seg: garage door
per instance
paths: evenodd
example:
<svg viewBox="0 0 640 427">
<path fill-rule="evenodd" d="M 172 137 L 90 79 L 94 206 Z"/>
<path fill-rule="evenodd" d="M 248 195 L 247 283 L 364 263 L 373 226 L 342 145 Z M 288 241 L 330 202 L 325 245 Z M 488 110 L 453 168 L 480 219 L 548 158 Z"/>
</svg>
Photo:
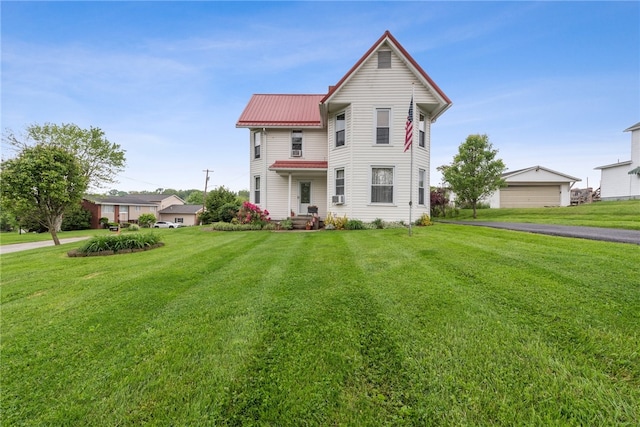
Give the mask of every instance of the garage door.
<svg viewBox="0 0 640 427">
<path fill-rule="evenodd" d="M 560 206 L 560 186 L 556 185 L 548 186 L 510 186 L 500 190 L 500 208 L 506 208 L 536 207 L 555 206 Z"/>
</svg>

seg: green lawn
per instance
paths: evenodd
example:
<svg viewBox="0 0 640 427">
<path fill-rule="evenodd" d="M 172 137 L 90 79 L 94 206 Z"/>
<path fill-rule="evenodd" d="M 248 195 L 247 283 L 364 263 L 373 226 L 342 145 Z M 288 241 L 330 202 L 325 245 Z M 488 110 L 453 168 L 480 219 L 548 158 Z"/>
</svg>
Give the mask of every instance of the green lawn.
<svg viewBox="0 0 640 427">
<path fill-rule="evenodd" d="M 196 227 L 159 231 L 166 246 L 146 252 L 105 257 L 69 258 L 65 253 L 77 244 L 2 255 L 1 425 L 235 425 L 312 426 L 435 425 L 640 425 L 640 245 L 588 241 L 449 224 L 414 229 L 412 238 L 403 229 L 306 233 L 288 232 L 208 232 Z"/>
<path fill-rule="evenodd" d="M 640 200 L 630 200 L 632 201 L 602 202 L 566 207 L 512 209 L 481 209 L 477 211 L 477 221 L 498 221 L 511 222 L 542 223 L 563 225 L 586 226 L 640 230 Z M 472 210 L 464 208 L 454 220 L 472 220 Z"/>
</svg>

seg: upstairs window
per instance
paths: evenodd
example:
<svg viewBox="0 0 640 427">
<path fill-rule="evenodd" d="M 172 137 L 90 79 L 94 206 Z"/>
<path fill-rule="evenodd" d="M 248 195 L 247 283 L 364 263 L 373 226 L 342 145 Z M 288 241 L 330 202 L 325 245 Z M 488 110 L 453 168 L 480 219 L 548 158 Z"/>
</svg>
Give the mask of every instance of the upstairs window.
<svg viewBox="0 0 640 427">
<path fill-rule="evenodd" d="M 378 68 L 381 69 L 390 69 L 391 67 L 391 51 L 379 51 L 378 54 Z"/>
<path fill-rule="evenodd" d="M 261 155 L 261 132 L 255 132 L 253 135 L 254 156 L 255 159 L 259 159 Z"/>
<path fill-rule="evenodd" d="M 390 140 L 390 109 L 376 109 L 376 144 L 389 144 Z"/>
<path fill-rule="evenodd" d="M 425 122 L 425 118 L 424 114 L 420 113 L 419 116 L 419 146 L 424 148 L 426 143 L 425 140 L 425 127 L 426 123 Z"/>
<path fill-rule="evenodd" d="M 335 122 L 335 147 L 345 146 L 345 112 L 340 114 L 336 115 Z"/>
<path fill-rule="evenodd" d="M 371 203 L 384 203 L 389 204 L 393 203 L 393 192 L 394 188 L 393 184 L 394 180 L 394 169 L 391 167 L 374 167 L 370 170 L 372 171 L 371 186 Z"/>
<path fill-rule="evenodd" d="M 345 193 L 345 173 L 344 169 L 336 169 L 335 173 L 335 195 L 344 195 Z"/>
<path fill-rule="evenodd" d="M 293 130 L 292 133 L 291 156 L 294 157 L 301 157 L 302 155 L 302 134 L 303 136 L 302 130 Z"/>
</svg>

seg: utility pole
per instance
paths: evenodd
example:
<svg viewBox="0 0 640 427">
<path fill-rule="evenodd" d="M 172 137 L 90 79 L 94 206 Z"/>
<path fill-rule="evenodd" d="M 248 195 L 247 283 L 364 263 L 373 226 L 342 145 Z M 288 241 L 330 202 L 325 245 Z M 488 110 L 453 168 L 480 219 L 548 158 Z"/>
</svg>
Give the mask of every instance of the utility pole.
<svg viewBox="0 0 640 427">
<path fill-rule="evenodd" d="M 205 211 L 206 199 L 207 190 L 209 178 L 209 172 L 214 172 L 213 170 L 205 169 L 207 170 L 203 170 L 203 172 L 206 172 L 205 184 L 203 196 L 203 211 L 202 209 L 203 215 Z M 202 219 L 201 221 L 201 226 L 202 224 Z"/>
</svg>

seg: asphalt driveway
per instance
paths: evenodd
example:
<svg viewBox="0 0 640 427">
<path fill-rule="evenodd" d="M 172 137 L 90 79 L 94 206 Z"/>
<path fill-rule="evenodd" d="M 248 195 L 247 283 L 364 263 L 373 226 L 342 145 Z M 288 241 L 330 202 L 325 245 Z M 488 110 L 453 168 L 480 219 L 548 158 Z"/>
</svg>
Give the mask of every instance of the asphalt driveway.
<svg viewBox="0 0 640 427">
<path fill-rule="evenodd" d="M 579 226 L 569 226 L 545 224 L 519 223 L 491 222 L 463 221 L 452 221 L 448 223 L 467 225 L 480 226 L 543 234 L 550 235 L 604 241 L 636 244 L 640 245 L 640 231 L 634 230 L 603 228 Z"/>
</svg>

